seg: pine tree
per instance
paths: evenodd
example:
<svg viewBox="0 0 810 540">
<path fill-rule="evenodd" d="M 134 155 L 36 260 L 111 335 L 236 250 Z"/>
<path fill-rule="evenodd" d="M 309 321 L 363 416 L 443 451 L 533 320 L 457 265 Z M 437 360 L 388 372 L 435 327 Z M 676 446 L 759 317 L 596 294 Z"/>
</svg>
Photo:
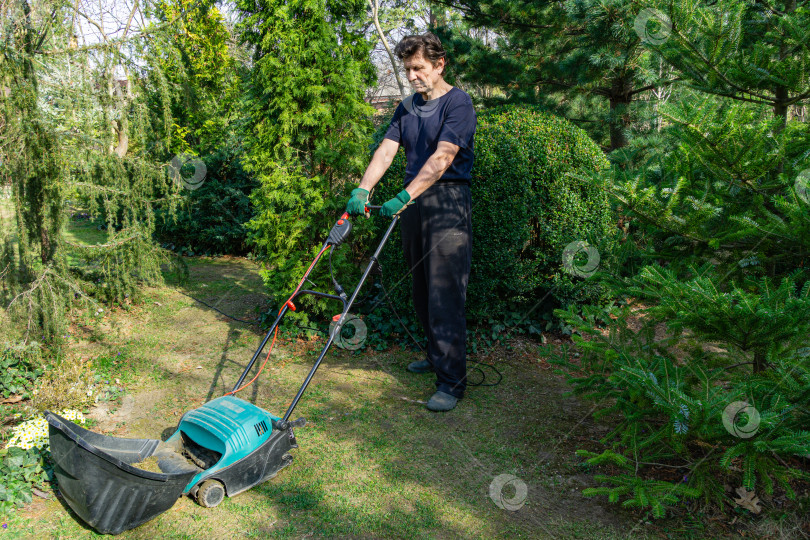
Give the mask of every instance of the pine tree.
<svg viewBox="0 0 810 540">
<path fill-rule="evenodd" d="M 782 129 L 786 124 L 792 107 L 810 98 L 810 81 L 807 70 L 810 63 L 810 41 L 807 30 L 810 24 L 810 14 L 807 1 L 792 0 L 773 2 L 744 2 L 737 0 L 722 0 L 709 5 L 693 0 L 687 0 L 674 3 L 655 6 L 668 13 L 672 27 L 672 35 L 659 43 L 654 41 L 649 45 L 677 70 L 683 80 L 699 91 L 732 99 L 769 106 L 780 123 L 776 126 Z"/>
<path fill-rule="evenodd" d="M 631 105 L 641 96 L 673 82 L 652 67 L 649 51 L 637 29 L 640 12 L 637 3 L 625 0 L 564 2 L 560 3 L 534 0 L 463 0 L 459 2 L 441 2 L 462 11 L 468 24 L 489 29 L 502 36 L 491 44 L 456 35 L 452 41 L 453 55 L 463 69 L 461 77 L 465 81 L 499 86 L 509 99 L 542 103 L 574 120 L 585 121 L 583 127 L 599 138 L 599 126 L 607 123 L 610 150 L 625 147 L 629 130 L 640 115 Z"/>
<path fill-rule="evenodd" d="M 615 197 L 645 267 L 610 280 L 624 306 L 558 314 L 592 340 L 576 339 L 585 352 L 579 365 L 561 359 L 577 392 L 602 402 L 599 414 L 618 412 L 620 420 L 604 442 L 609 447 L 601 454 L 588 456 L 591 463 L 629 463 L 625 473 L 601 476 L 604 485 L 587 493 L 604 494 L 627 505 L 649 507 L 655 515 L 684 497 L 701 496 L 718 504 L 727 499 L 722 486 L 727 483 L 771 494 L 777 485 L 792 499 L 794 479 L 809 477 L 794 458 L 810 454 L 809 361 L 810 280 L 806 268 L 810 215 L 805 178 L 810 167 L 810 128 L 785 111 L 807 100 L 808 37 L 796 28 L 808 28 L 807 12 L 796 4 L 770 5 L 736 1 L 712 4 L 681 2 L 671 8 L 672 36 L 653 48 L 684 83 L 679 100 L 661 108 L 665 127 L 654 145 L 640 141 L 612 156 L 616 164 L 611 175 L 591 179 Z M 631 316 L 641 323 L 642 329 L 632 329 Z M 595 328 L 602 319 L 607 329 Z"/>
</svg>

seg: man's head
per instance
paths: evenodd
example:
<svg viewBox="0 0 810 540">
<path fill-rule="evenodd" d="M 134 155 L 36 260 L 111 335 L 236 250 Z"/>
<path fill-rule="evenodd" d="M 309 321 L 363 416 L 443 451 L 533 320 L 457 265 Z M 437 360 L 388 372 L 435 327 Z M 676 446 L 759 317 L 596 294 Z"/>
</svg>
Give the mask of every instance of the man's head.
<svg viewBox="0 0 810 540">
<path fill-rule="evenodd" d="M 442 82 L 446 64 L 446 54 L 439 39 L 433 34 L 429 32 L 421 35 L 409 35 L 402 39 L 395 48 L 395 53 L 403 62 L 407 79 L 418 93 L 428 93 L 435 87 Z"/>
</svg>

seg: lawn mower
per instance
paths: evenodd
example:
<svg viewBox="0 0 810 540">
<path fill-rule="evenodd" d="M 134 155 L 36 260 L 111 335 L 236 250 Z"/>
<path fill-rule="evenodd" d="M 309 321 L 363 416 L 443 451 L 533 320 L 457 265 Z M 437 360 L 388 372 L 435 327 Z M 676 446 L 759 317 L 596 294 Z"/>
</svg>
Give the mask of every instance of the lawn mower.
<svg viewBox="0 0 810 540">
<path fill-rule="evenodd" d="M 301 288 L 321 257 L 329 249 L 333 250 L 347 238 L 353 226 L 345 212 L 335 223 L 322 247 L 292 294 L 279 311 L 277 317 L 231 391 L 183 415 L 174 434 L 166 440 L 118 438 L 92 432 L 51 412 L 46 412 L 51 453 L 60 494 L 78 516 L 101 534 L 117 534 L 145 523 L 171 507 L 180 496 L 189 495 L 204 507 L 215 508 L 226 496 L 232 497 L 273 477 L 292 462 L 291 450 L 298 447 L 293 428 L 305 426 L 305 419 L 290 420 L 292 414 L 322 361 L 336 339 L 341 339 L 341 332 L 360 289 L 373 269 L 398 220 L 395 215 L 350 297 L 333 278 L 336 295 Z M 274 416 L 257 406 L 233 395 L 258 379 L 276 342 L 279 324 L 288 312 L 295 309 L 295 299 L 307 294 L 340 301 L 343 306 L 342 312 L 333 318 L 327 341 L 283 417 Z M 243 384 L 272 335 L 273 339 L 264 362 L 250 382 Z M 365 215 L 380 207 L 368 206 Z"/>
</svg>

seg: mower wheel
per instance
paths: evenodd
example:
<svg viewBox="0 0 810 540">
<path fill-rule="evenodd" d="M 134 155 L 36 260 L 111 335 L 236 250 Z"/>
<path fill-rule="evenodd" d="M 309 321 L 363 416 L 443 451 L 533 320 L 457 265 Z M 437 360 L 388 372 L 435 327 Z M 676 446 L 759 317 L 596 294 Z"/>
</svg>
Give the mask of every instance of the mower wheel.
<svg viewBox="0 0 810 540">
<path fill-rule="evenodd" d="M 225 490 L 223 484 L 216 480 L 210 479 L 203 482 L 197 493 L 197 500 L 200 505 L 207 508 L 213 508 L 219 505 L 223 500 L 225 496 Z"/>
</svg>

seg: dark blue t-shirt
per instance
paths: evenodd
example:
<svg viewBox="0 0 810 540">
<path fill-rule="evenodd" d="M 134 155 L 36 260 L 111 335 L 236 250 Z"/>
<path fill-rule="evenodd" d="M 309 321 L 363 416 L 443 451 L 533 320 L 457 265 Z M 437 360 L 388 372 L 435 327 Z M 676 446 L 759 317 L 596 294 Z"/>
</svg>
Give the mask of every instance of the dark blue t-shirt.
<svg viewBox="0 0 810 540">
<path fill-rule="evenodd" d="M 435 153 L 440 141 L 446 141 L 456 145 L 460 148 L 449 168 L 437 182 L 471 183 L 471 174 L 474 158 L 473 146 L 477 119 L 470 96 L 454 86 L 450 91 L 436 99 L 426 101 L 417 93 L 405 99 L 397 108 L 385 137 L 401 144 L 406 152 L 407 164 L 404 184 L 406 185 L 415 178 L 431 155 Z"/>
</svg>

